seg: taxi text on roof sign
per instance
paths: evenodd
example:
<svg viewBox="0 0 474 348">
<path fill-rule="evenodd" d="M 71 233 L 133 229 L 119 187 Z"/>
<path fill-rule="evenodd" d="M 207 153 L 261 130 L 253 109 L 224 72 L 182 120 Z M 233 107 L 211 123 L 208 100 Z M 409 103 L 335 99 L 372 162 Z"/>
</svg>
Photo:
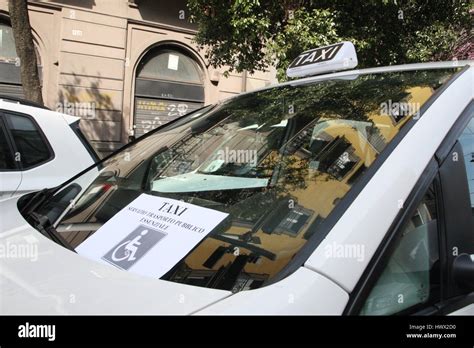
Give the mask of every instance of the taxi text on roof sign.
<svg viewBox="0 0 474 348">
<path fill-rule="evenodd" d="M 287 76 L 292 77 L 300 77 L 320 74 L 335 71 L 351 69 L 357 66 L 358 61 L 354 45 L 350 42 L 346 41 L 343 42 L 306 51 L 300 54 L 290 65 L 287 70 Z"/>
</svg>

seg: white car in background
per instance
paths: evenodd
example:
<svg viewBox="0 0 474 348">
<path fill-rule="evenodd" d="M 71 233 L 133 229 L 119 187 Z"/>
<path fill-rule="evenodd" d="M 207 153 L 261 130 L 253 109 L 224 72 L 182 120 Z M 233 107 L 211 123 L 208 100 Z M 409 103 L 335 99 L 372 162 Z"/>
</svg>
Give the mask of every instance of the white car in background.
<svg viewBox="0 0 474 348">
<path fill-rule="evenodd" d="M 0 200 L 13 196 L 56 186 L 98 161 L 98 156 L 86 139 L 79 128 L 80 119 L 74 116 L 58 113 L 30 102 L 10 97 L 0 97 Z"/>
<path fill-rule="evenodd" d="M 327 314 L 334 315 L 449 314 L 474 314 L 474 90 L 474 62 L 459 61 L 408 65 L 331 73 L 297 80 L 237 96 L 222 103 L 199 110 L 150 132 L 97 164 L 98 173 L 89 185 L 80 184 L 89 171 L 75 177 L 60 187 L 0 202 L 0 241 L 5 255 L 0 259 L 0 313 L 5 314 Z M 304 64 L 303 73 L 311 73 L 311 65 L 320 72 L 333 62 L 340 67 L 354 67 L 350 46 L 303 53 L 292 67 Z"/>
</svg>

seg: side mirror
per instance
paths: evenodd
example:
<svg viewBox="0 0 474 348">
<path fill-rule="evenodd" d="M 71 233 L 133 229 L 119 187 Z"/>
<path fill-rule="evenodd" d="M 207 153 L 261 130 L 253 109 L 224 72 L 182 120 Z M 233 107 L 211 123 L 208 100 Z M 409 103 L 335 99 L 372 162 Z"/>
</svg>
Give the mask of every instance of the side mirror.
<svg viewBox="0 0 474 348">
<path fill-rule="evenodd" d="M 452 273 L 455 281 L 458 285 L 469 288 L 469 289 L 474 290 L 474 254 L 471 255 L 467 254 L 461 254 L 456 257 L 453 263 L 453 271 Z"/>
</svg>

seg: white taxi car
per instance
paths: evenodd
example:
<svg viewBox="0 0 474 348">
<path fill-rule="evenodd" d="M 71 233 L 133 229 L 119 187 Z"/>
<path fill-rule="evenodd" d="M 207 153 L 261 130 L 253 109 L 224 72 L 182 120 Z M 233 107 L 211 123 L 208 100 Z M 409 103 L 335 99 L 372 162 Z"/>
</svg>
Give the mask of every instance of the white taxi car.
<svg viewBox="0 0 474 348">
<path fill-rule="evenodd" d="M 3 201 L 1 205 L 0 313 L 5 314 L 321 314 L 342 315 L 443 314 L 474 314 L 474 62 L 461 61 L 407 65 L 337 72 L 300 79 L 245 94 L 191 113 L 146 135 L 57 188 Z M 325 47 L 303 53 L 290 68 L 289 75 L 296 76 L 353 68 L 357 61 L 352 45 L 343 42 L 337 47 Z M 100 171 L 90 179 L 91 170 Z"/>
<path fill-rule="evenodd" d="M 59 185 L 71 177 L 99 160 L 95 151 L 83 135 L 79 127 L 80 118 L 54 112 L 40 105 L 7 96 L 0 96 L 0 200 L 6 198 Z"/>
</svg>

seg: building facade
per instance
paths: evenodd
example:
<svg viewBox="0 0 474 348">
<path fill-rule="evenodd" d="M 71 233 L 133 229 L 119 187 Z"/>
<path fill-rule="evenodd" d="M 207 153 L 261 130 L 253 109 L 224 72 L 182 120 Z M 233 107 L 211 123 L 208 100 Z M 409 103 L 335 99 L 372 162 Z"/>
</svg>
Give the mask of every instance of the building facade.
<svg viewBox="0 0 474 348">
<path fill-rule="evenodd" d="M 232 73 L 227 77 L 222 76 L 227 67 L 215 69 L 206 61 L 204 52 L 192 41 L 197 28 L 190 22 L 185 0 L 168 1 L 144 0 L 59 0 L 53 1 L 29 0 L 29 14 L 37 53 L 45 104 L 52 109 L 81 116 L 83 131 L 100 152 L 108 153 L 120 147 L 131 139 L 192 110 L 231 96 L 276 82 L 274 71 L 258 72 L 252 75 Z M 0 0 L 0 94 L 22 96 L 19 70 L 21 62 L 17 59 L 8 13 L 8 0 Z"/>
</svg>

